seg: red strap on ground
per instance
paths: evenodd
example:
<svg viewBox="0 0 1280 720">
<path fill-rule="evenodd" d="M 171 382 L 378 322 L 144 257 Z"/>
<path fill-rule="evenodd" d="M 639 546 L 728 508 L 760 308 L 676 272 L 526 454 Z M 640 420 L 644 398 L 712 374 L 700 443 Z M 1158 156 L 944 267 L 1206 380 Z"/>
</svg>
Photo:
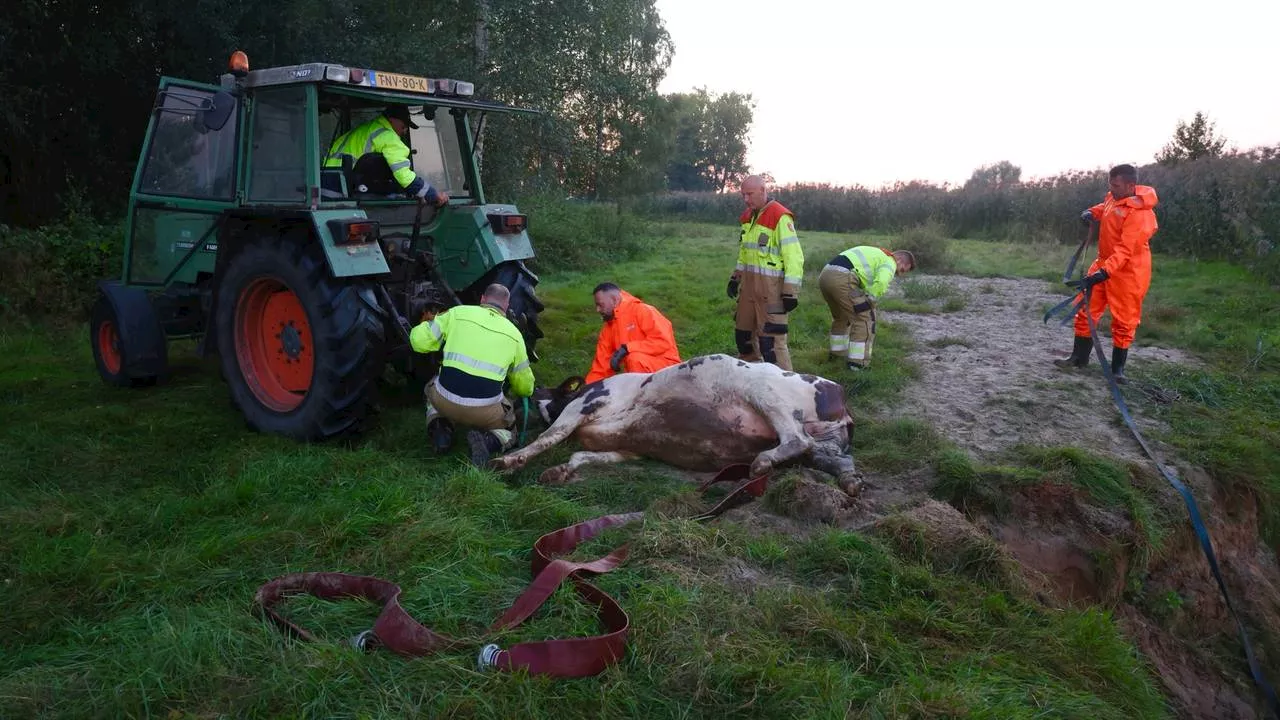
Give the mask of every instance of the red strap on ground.
<svg viewBox="0 0 1280 720">
<path fill-rule="evenodd" d="M 601 574 L 615 569 L 628 557 L 626 544 L 593 561 L 577 563 L 552 557 L 569 553 L 604 530 L 643 519 L 643 512 L 602 516 L 542 535 L 534 544 L 532 562 L 533 581 L 502 616 L 488 628 L 489 635 L 517 626 L 533 615 L 567 578 L 572 581 L 581 600 L 595 607 L 606 633 L 595 636 L 520 643 L 503 650 L 491 644 L 480 651 L 480 668 L 493 667 L 507 671 L 525 668 L 529 673 L 560 677 L 584 677 L 597 674 L 623 657 L 630 619 L 615 599 L 582 578 L 581 573 Z M 409 656 L 421 656 L 461 646 L 464 642 L 435 632 L 415 620 L 399 605 L 400 586 L 378 578 L 330 572 L 304 572 L 280 576 L 261 586 L 255 594 L 254 607 L 286 633 L 307 641 L 315 640 L 312 634 L 282 616 L 275 608 L 285 597 L 307 593 L 323 599 L 363 598 L 384 606 L 371 631 L 377 642 L 398 653 Z M 730 465 L 700 487 L 700 492 L 719 482 L 740 482 L 713 508 L 694 519 L 709 519 L 764 493 L 768 476 L 749 478 L 747 465 Z"/>
<path fill-rule="evenodd" d="M 768 475 L 764 474 L 754 478 L 750 477 L 749 466 L 745 464 L 735 464 L 723 468 L 715 477 L 699 486 L 699 492 L 704 492 L 713 485 L 722 482 L 739 482 L 734 488 L 711 509 L 692 518 L 698 520 L 703 520 L 715 518 L 729 510 L 747 503 L 763 495 L 767 489 Z"/>
</svg>

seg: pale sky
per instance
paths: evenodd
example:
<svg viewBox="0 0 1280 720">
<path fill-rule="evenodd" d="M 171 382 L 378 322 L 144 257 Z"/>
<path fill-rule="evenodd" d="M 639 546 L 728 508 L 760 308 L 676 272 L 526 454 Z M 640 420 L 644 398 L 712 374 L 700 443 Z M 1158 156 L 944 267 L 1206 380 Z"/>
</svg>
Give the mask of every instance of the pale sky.
<svg viewBox="0 0 1280 720">
<path fill-rule="evenodd" d="M 1022 168 L 1024 180 L 1074 169 L 1106 168 L 1124 162 L 1146 164 L 1172 136 L 1177 123 L 1202 109 L 1231 146 L 1280 145 L 1280 1 L 1213 0 L 1156 2 L 957 0 L 951 2 L 818 0 L 655 0 L 676 48 L 674 58 L 660 92 L 680 92 L 704 85 L 711 93 L 751 92 L 756 105 L 747 158 L 753 172 L 771 171 L 779 183 L 805 181 L 870 186 L 914 179 L 962 183 L 977 166 L 1007 159 Z"/>
</svg>

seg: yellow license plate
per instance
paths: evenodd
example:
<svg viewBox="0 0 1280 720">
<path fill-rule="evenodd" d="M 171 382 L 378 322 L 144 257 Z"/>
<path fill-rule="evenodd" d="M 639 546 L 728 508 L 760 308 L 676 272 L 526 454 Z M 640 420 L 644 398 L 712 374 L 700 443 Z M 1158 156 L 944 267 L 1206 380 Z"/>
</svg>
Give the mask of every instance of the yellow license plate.
<svg viewBox="0 0 1280 720">
<path fill-rule="evenodd" d="M 376 71 L 371 74 L 371 85 L 375 87 L 413 92 L 426 93 L 430 92 L 430 79 L 421 77 Z"/>
</svg>

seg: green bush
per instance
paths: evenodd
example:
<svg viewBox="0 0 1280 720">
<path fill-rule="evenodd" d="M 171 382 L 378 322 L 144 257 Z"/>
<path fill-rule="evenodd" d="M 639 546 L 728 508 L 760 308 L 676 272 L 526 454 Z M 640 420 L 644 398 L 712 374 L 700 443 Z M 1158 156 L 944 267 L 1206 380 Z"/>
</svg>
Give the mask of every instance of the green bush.
<svg viewBox="0 0 1280 720">
<path fill-rule="evenodd" d="M 931 220 L 901 231 L 899 244 L 894 249 L 904 249 L 913 252 L 919 270 L 926 273 L 935 274 L 955 273 L 956 269 L 956 259 L 949 240 L 941 223 L 935 220 Z"/>
<path fill-rule="evenodd" d="M 529 263 L 537 272 L 585 270 L 635 258 L 645 249 L 642 234 L 646 226 L 642 220 L 616 203 L 591 202 L 560 199 L 545 196 L 525 200 L 520 204 L 529 217 L 529 230 L 537 256 Z"/>
<path fill-rule="evenodd" d="M 63 319 L 78 321 L 86 317 L 97 291 L 97 281 L 118 276 L 121 265 L 124 231 L 122 222 L 105 224 L 73 211 L 59 223 L 34 230 L 11 228 L 0 224 L 0 316 L 6 319 L 23 318 Z"/>
</svg>

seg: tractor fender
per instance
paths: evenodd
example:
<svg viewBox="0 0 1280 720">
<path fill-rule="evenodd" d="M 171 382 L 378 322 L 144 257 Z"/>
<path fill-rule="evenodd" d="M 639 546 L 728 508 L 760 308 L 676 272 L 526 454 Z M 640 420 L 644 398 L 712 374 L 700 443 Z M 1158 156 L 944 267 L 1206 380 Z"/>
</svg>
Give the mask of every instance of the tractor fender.
<svg viewBox="0 0 1280 720">
<path fill-rule="evenodd" d="M 167 350 L 167 339 L 162 325 L 147 294 L 139 288 L 127 287 L 115 280 L 99 280 L 98 285 L 99 291 L 113 309 L 116 319 L 122 354 L 125 359 L 123 369 L 130 377 L 139 378 L 163 377 L 167 372 L 168 365 Z"/>
<path fill-rule="evenodd" d="M 389 267 L 380 243 L 376 241 L 352 244 L 347 244 L 344 237 L 335 236 L 334 227 L 344 221 L 369 219 L 363 209 L 336 209 L 332 210 L 317 210 L 309 212 L 315 236 L 321 241 L 331 274 L 335 277 L 357 277 L 389 273 Z"/>
<path fill-rule="evenodd" d="M 280 242 L 284 239 L 301 242 L 319 242 L 324 252 L 325 261 L 332 277 L 343 278 L 381 275 L 389 272 L 389 267 L 379 241 L 352 245 L 341 242 L 335 236 L 331 221 L 364 220 L 369 218 L 362 208 L 342 208 L 327 210 L 289 210 L 269 212 L 250 207 L 227 211 L 228 222 L 224 222 L 219 234 L 217 263 L 214 275 L 218 279 L 224 274 L 228 263 L 249 242 Z M 206 333 L 200 343 L 198 354 L 204 358 L 218 353 L 216 333 Z M 213 318 L 220 302 L 219 282 L 215 280 L 206 312 Z"/>
</svg>

